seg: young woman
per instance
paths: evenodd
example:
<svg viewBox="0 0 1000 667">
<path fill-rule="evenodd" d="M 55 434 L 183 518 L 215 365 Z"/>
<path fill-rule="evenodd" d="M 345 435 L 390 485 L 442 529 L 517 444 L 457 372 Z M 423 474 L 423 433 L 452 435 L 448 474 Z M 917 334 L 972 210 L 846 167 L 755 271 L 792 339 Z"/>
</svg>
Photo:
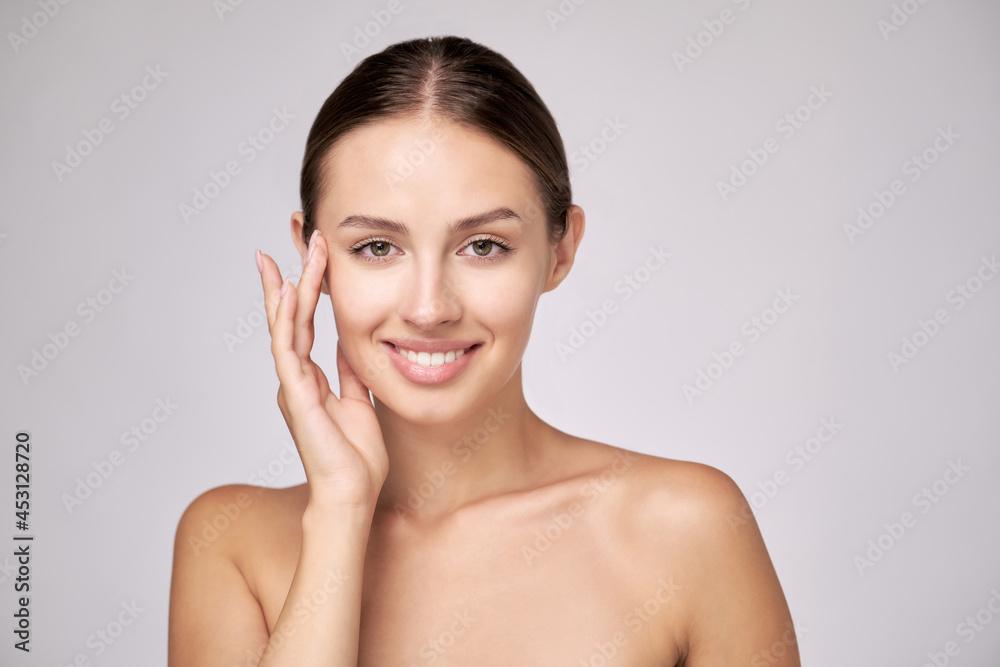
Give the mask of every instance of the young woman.
<svg viewBox="0 0 1000 667">
<path fill-rule="evenodd" d="M 565 151 L 554 120 L 530 83 L 505 57 L 467 39 L 444 37 L 401 42 L 362 61 L 323 104 L 308 137 L 301 182 L 302 211 L 292 214 L 292 235 L 305 264 L 297 286 L 283 279 L 271 258 L 257 252 L 279 385 L 278 403 L 301 456 L 308 483 L 280 490 L 233 484 L 208 491 L 189 505 L 177 528 L 171 596 L 169 654 L 170 667 L 225 666 L 597 665 L 718 667 L 799 664 L 795 633 L 780 585 L 748 506 L 732 479 L 710 467 L 635 453 L 561 432 L 531 412 L 522 392 L 521 365 L 538 299 L 566 278 L 584 231 L 584 213 L 572 203 Z M 334 396 L 324 372 L 312 362 L 313 318 L 321 294 L 328 294 L 335 314 L 340 397 Z M 219 527 L 207 540 L 205 525 Z"/>
</svg>

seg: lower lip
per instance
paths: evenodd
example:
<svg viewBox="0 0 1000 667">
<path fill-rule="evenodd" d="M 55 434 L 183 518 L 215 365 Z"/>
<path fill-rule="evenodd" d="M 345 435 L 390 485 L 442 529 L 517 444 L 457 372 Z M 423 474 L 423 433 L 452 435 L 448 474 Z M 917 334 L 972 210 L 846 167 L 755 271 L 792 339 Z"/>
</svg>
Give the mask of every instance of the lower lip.
<svg viewBox="0 0 1000 667">
<path fill-rule="evenodd" d="M 388 355 L 393 365 L 401 375 L 412 382 L 425 385 L 431 385 L 443 383 L 452 379 L 462 372 L 468 364 L 472 356 L 478 349 L 478 345 L 471 347 L 453 362 L 443 364 L 439 366 L 423 366 L 411 361 L 398 352 L 392 343 L 383 343 L 387 348 Z"/>
</svg>

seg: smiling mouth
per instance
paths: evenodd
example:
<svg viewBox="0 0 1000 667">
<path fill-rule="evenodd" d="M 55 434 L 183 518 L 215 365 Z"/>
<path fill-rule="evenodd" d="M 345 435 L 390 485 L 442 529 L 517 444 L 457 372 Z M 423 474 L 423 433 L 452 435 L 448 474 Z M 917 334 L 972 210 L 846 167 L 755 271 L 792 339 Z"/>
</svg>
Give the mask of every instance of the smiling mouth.
<svg viewBox="0 0 1000 667">
<path fill-rule="evenodd" d="M 434 367 L 444 365 L 453 362 L 478 345 L 478 344 L 466 348 L 443 352 L 435 352 L 431 353 L 408 350 L 395 345 L 392 346 L 398 353 L 412 363 L 425 367 Z"/>
</svg>

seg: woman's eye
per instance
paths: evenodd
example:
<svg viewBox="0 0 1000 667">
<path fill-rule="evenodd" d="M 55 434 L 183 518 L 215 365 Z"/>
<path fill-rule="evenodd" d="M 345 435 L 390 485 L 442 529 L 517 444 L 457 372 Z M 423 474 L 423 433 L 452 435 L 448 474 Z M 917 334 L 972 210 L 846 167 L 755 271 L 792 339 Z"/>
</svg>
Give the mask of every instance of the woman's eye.
<svg viewBox="0 0 1000 667">
<path fill-rule="evenodd" d="M 392 250 L 395 246 L 386 239 L 372 239 L 363 242 L 355 246 L 351 250 L 352 254 L 357 255 L 368 261 L 373 261 L 385 259 L 393 256 Z"/>
<path fill-rule="evenodd" d="M 393 243 L 386 239 L 369 239 L 359 243 L 351 249 L 351 253 L 368 262 L 385 261 L 397 255 L 404 254 Z M 499 239 L 485 238 L 470 240 L 463 248 L 462 255 L 478 257 L 485 261 L 498 261 L 511 252 L 511 248 Z M 465 252 L 468 248 L 472 248 L 472 253 Z"/>
<path fill-rule="evenodd" d="M 484 256 L 488 256 L 495 245 L 490 239 L 482 239 L 474 241 L 470 244 L 477 255 Z"/>
<path fill-rule="evenodd" d="M 373 255 L 378 256 L 385 256 L 389 254 L 389 250 L 391 246 L 388 242 L 382 241 L 374 241 L 367 245 L 371 250 Z"/>
<path fill-rule="evenodd" d="M 472 249 L 473 253 L 461 253 L 467 256 L 477 256 L 489 261 L 497 261 L 501 259 L 511 251 L 511 248 L 503 242 L 497 239 L 487 238 L 481 238 L 470 241 L 466 247 Z"/>
</svg>

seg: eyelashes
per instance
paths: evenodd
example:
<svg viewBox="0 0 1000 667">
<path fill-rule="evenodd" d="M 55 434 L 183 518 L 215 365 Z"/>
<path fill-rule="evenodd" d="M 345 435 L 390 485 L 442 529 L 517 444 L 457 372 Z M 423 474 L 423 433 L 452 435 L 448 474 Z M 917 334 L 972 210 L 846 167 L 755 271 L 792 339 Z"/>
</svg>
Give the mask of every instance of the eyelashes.
<svg viewBox="0 0 1000 667">
<path fill-rule="evenodd" d="M 462 248 L 467 248 L 476 244 L 488 243 L 490 252 L 495 247 L 499 248 L 500 252 L 481 255 L 473 251 L 472 255 L 463 255 L 474 257 L 479 261 L 490 262 L 498 262 L 504 259 L 515 251 L 510 245 L 500 238 L 490 235 L 486 235 L 469 240 Z M 348 248 L 351 255 L 368 262 L 385 262 L 395 255 L 391 254 L 377 255 L 364 252 L 367 248 L 375 251 L 374 246 L 386 246 L 386 250 L 395 247 L 394 243 L 388 239 L 380 237 L 369 237 Z"/>
<path fill-rule="evenodd" d="M 363 251 L 367 248 L 380 244 L 387 246 L 393 246 L 389 240 L 381 238 L 370 238 L 364 240 L 353 246 L 349 250 L 352 255 L 360 256 L 360 258 L 370 261 L 383 261 L 388 259 L 389 255 L 366 255 Z"/>
<path fill-rule="evenodd" d="M 463 248 L 473 247 L 473 253 L 465 256 L 471 256 L 484 261 L 493 262 L 500 261 L 513 252 L 513 250 L 510 245 L 495 236 L 488 235 L 470 240 Z M 495 254 L 491 253 L 483 256 L 475 252 L 475 245 L 485 243 L 489 245 L 488 252 L 492 250 L 494 246 L 501 250 Z"/>
</svg>

